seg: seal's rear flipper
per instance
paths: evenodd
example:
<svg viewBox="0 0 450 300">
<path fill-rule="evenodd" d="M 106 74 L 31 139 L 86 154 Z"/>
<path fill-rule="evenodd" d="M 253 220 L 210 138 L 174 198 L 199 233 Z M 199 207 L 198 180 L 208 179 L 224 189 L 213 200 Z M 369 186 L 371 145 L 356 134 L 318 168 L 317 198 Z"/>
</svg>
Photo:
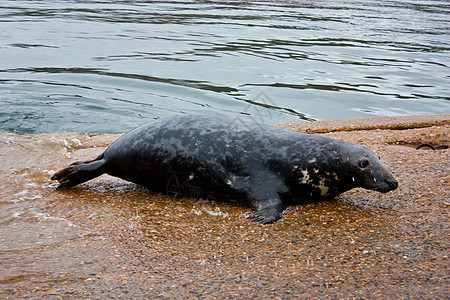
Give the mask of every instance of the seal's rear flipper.
<svg viewBox="0 0 450 300">
<path fill-rule="evenodd" d="M 96 158 L 92 160 L 83 162 L 76 162 L 69 166 L 55 173 L 51 178 L 53 180 L 58 180 L 60 184 L 56 189 L 62 189 L 72 187 L 101 175 L 104 173 L 103 168 L 105 162 L 102 154 Z"/>
</svg>

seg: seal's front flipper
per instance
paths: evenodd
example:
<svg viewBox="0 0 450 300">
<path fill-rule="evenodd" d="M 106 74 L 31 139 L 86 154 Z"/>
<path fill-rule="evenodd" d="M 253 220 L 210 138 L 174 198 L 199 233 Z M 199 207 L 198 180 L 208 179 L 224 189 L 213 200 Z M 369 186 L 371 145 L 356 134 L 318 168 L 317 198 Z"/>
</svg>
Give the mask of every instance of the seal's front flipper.
<svg viewBox="0 0 450 300">
<path fill-rule="evenodd" d="M 281 199 L 271 199 L 264 201 L 258 201 L 258 205 L 259 207 L 256 212 L 249 216 L 248 219 L 259 223 L 266 224 L 272 223 L 276 221 L 282 217 L 283 213 L 283 205 Z"/>
<path fill-rule="evenodd" d="M 288 189 L 281 177 L 272 171 L 262 166 L 254 165 L 251 172 L 249 181 L 250 185 L 250 191 L 248 194 L 250 200 L 256 212 L 247 218 L 251 220 L 264 224 L 273 223 L 282 217 L 284 209 L 280 194 L 286 193 Z"/>
<path fill-rule="evenodd" d="M 105 162 L 102 154 L 96 158 L 92 160 L 83 162 L 78 162 L 74 163 L 67 167 L 55 173 L 51 178 L 53 180 L 58 180 L 60 184 L 56 189 L 62 189 L 72 187 L 101 175 L 104 173 L 103 169 Z"/>
</svg>

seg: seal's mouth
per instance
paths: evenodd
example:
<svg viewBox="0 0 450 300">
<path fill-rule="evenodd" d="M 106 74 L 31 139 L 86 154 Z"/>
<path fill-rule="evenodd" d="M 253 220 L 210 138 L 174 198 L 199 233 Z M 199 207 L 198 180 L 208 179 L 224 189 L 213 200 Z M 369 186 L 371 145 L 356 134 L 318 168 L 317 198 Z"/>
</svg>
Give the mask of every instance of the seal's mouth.
<svg viewBox="0 0 450 300">
<path fill-rule="evenodd" d="M 379 192 L 386 193 L 393 190 L 397 189 L 398 185 L 398 181 L 394 179 L 390 179 L 392 180 L 384 180 L 384 183 L 369 189 Z"/>
</svg>

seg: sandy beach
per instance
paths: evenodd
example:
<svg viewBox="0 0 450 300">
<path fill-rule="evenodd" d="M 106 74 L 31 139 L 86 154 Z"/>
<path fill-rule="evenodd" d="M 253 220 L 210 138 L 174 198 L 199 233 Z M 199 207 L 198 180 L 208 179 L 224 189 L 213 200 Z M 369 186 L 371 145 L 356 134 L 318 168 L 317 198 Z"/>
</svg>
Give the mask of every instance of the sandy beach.
<svg viewBox="0 0 450 300">
<path fill-rule="evenodd" d="M 108 176 L 103 176 L 72 189 L 55 191 L 56 183 L 48 179 L 55 171 L 75 161 L 90 159 L 99 154 L 120 135 L 73 133 L 56 133 L 23 135 L 0 131 L 0 299 L 105 299 L 109 298 L 132 299 L 408 299 L 446 299 L 449 294 L 449 187 L 450 149 L 414 148 L 421 144 L 450 145 L 450 114 L 401 117 L 386 117 L 282 124 L 278 127 L 318 134 L 365 145 L 377 153 L 398 179 L 400 188 L 386 194 L 357 189 L 342 194 L 337 200 L 289 207 L 281 221 L 268 225 L 261 225 L 245 219 L 252 213 L 249 208 L 233 204 L 170 197 L 153 193 L 130 183 Z"/>
</svg>

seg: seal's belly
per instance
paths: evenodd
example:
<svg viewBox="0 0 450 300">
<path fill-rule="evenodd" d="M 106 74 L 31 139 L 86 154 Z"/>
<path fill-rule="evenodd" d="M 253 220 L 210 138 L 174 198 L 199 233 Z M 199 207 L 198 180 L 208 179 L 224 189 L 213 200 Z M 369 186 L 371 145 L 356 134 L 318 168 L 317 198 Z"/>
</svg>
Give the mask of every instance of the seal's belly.
<svg viewBox="0 0 450 300">
<path fill-rule="evenodd" d="M 168 152 L 165 147 L 152 147 L 146 151 L 138 153 L 131 151 L 108 157 L 108 174 L 144 186 L 153 191 L 163 193 L 174 196 L 179 196 L 195 198 L 208 198 L 213 199 L 233 197 L 241 199 L 245 198 L 242 192 L 237 189 L 231 184 L 231 180 L 237 176 L 241 171 L 236 166 L 232 166 L 229 160 L 223 159 L 223 155 L 216 159 L 209 157 L 206 153 L 188 154 L 189 149 Z"/>
</svg>

